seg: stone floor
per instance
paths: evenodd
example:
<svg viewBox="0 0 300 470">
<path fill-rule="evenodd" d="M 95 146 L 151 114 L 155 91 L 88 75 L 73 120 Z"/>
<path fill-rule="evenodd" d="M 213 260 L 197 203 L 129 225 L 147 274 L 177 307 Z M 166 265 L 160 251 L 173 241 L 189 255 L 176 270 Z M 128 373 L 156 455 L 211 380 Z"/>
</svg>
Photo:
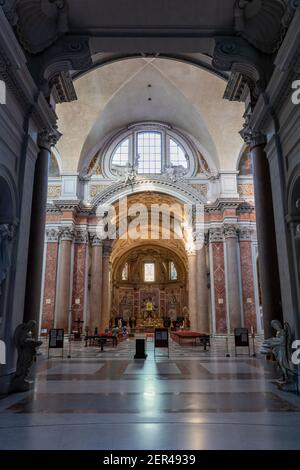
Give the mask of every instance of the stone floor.
<svg viewBox="0 0 300 470">
<path fill-rule="evenodd" d="M 102 352 L 96 347 L 86 348 L 80 343 L 71 343 L 71 359 L 67 359 L 68 347 L 66 343 L 65 358 L 53 357 L 47 361 L 47 349 L 43 349 L 37 363 L 35 388 L 31 392 L 13 395 L 0 400 L 0 449 L 140 449 L 144 450 L 233 449 L 300 449 L 300 398 L 292 394 L 280 392 L 272 382 L 276 376 L 275 368 L 262 357 L 234 356 L 233 344 L 229 344 L 230 358 L 225 357 L 226 343 L 224 339 L 214 339 L 210 351 L 204 352 L 201 347 L 183 346 L 171 342 L 169 359 L 162 350 L 155 359 L 152 342 L 147 342 L 147 361 L 133 360 L 135 342 L 131 340 L 124 341 L 115 349 L 109 346 Z"/>
</svg>

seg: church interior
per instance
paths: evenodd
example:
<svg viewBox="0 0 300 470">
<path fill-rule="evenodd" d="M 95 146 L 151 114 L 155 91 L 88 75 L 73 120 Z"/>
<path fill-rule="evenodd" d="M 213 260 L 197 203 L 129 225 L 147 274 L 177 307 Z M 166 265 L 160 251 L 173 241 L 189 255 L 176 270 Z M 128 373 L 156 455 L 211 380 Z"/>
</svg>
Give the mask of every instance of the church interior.
<svg viewBox="0 0 300 470">
<path fill-rule="evenodd" d="M 0 3 L 0 425 L 0 450 L 282 450 L 300 450 L 300 354 L 300 146 L 299 131 L 300 113 L 299 84 L 300 2 L 286 0 L 160 1 L 157 9 L 149 0 L 135 1 L 127 9 L 119 0 L 99 1 L 44 0 L 5 0 Z"/>
</svg>

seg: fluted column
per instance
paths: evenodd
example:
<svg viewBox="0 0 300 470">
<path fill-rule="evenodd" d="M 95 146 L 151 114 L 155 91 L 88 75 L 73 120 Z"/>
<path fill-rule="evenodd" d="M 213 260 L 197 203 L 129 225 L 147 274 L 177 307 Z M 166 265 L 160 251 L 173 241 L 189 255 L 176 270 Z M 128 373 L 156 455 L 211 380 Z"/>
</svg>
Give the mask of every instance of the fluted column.
<svg viewBox="0 0 300 470">
<path fill-rule="evenodd" d="M 229 322 L 229 329 L 231 333 L 235 328 L 241 327 L 241 309 L 240 288 L 239 269 L 238 250 L 237 252 L 238 245 L 237 230 L 234 225 L 224 226 L 224 231 L 226 247 L 226 253 L 227 267 L 226 274 L 227 278 L 228 300 Z"/>
<path fill-rule="evenodd" d="M 26 287 L 24 310 L 24 321 L 35 320 L 38 324 L 40 317 L 42 280 L 44 249 L 46 214 L 47 191 L 48 185 L 48 171 L 51 148 L 57 142 L 60 135 L 56 129 L 39 134 L 38 144 L 40 148 L 35 165 L 35 169 L 33 190 L 31 214 L 29 247 L 28 256 Z"/>
<path fill-rule="evenodd" d="M 208 297 L 207 276 L 206 244 L 203 237 L 202 243 L 200 243 L 196 252 L 196 261 L 197 265 L 196 270 L 197 275 L 196 279 L 197 285 L 197 306 L 198 310 L 197 315 L 197 323 L 198 327 L 197 329 L 201 332 L 206 333 L 210 333 L 209 314 L 209 301 Z"/>
<path fill-rule="evenodd" d="M 256 220 L 258 244 L 260 277 L 265 337 L 272 337 L 271 320 L 276 319 L 282 321 L 282 313 L 280 283 L 279 273 L 274 215 L 272 194 L 269 163 L 266 154 L 264 150 L 266 142 L 264 136 L 256 136 L 256 139 L 253 138 L 251 142 L 251 153 L 253 164 L 255 198 Z"/>
<path fill-rule="evenodd" d="M 197 301 L 197 262 L 196 251 L 192 250 L 188 252 L 188 277 L 189 283 L 188 287 L 189 301 L 189 312 L 191 328 L 192 331 L 197 331 L 198 327 L 197 316 L 197 308 L 198 310 Z"/>
<path fill-rule="evenodd" d="M 100 327 L 101 331 L 102 331 L 109 326 L 110 314 L 111 285 L 110 280 L 110 268 L 111 266 L 110 261 L 110 257 L 112 249 L 110 241 L 104 241 L 103 246 L 103 252 L 102 275 L 102 307 Z"/>
<path fill-rule="evenodd" d="M 92 236 L 92 259 L 91 270 L 90 293 L 90 309 L 89 326 L 92 332 L 96 326 L 99 330 L 102 310 L 102 275 L 103 253 L 103 241 L 96 236 Z"/>
<path fill-rule="evenodd" d="M 63 328 L 65 332 L 69 332 L 69 319 L 70 299 L 71 277 L 71 261 L 72 245 L 74 234 L 70 228 L 64 228 L 60 236 L 59 256 L 58 279 L 56 289 L 57 289 L 56 296 L 56 302 L 55 315 L 56 313 L 55 324 L 56 328 Z"/>
</svg>

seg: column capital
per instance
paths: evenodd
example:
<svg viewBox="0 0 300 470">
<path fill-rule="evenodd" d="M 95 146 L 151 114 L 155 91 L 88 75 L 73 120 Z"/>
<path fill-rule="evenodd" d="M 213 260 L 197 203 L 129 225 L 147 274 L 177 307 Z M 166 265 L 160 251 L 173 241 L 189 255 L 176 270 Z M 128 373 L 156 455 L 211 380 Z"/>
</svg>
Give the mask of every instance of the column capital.
<svg viewBox="0 0 300 470">
<path fill-rule="evenodd" d="M 59 233 L 59 237 L 61 241 L 71 241 L 71 243 L 74 239 L 74 237 L 75 233 L 73 228 L 71 227 L 61 227 Z"/>
<path fill-rule="evenodd" d="M 224 233 L 225 239 L 228 239 L 233 238 L 237 239 L 238 231 L 238 226 L 233 224 L 229 224 L 231 225 L 225 225 L 224 228 Z"/>
<path fill-rule="evenodd" d="M 80 244 L 86 244 L 88 241 L 88 232 L 84 229 L 76 229 L 75 232 L 75 243 Z"/>
<path fill-rule="evenodd" d="M 211 228 L 209 231 L 209 243 L 219 242 L 223 242 L 224 241 L 224 237 L 222 228 L 220 227 L 218 228 Z"/>
<path fill-rule="evenodd" d="M 239 227 L 239 231 L 238 233 L 240 242 L 241 241 L 251 241 L 252 239 L 252 235 L 253 231 L 252 227 L 246 226 L 243 226 Z"/>
<path fill-rule="evenodd" d="M 51 147 L 55 146 L 61 137 L 62 135 L 58 130 L 57 126 L 53 126 L 53 127 L 49 129 L 45 129 L 38 134 L 38 146 L 45 149 L 50 151 Z"/>
<path fill-rule="evenodd" d="M 45 236 L 46 238 L 46 242 L 49 243 L 53 243 L 58 242 L 59 235 L 60 233 L 58 229 L 54 228 L 46 228 Z"/>
<path fill-rule="evenodd" d="M 244 121 L 243 128 L 240 132 L 241 137 L 250 148 L 250 150 L 258 146 L 262 146 L 264 147 L 267 143 L 267 139 L 266 135 L 261 132 L 254 129 L 253 129 L 251 125 L 252 111 L 249 106 L 244 115 Z"/>
<path fill-rule="evenodd" d="M 94 233 L 90 233 L 89 236 L 90 234 L 90 239 L 92 247 L 98 246 L 102 246 L 103 244 L 103 240 L 98 235 Z"/>
</svg>

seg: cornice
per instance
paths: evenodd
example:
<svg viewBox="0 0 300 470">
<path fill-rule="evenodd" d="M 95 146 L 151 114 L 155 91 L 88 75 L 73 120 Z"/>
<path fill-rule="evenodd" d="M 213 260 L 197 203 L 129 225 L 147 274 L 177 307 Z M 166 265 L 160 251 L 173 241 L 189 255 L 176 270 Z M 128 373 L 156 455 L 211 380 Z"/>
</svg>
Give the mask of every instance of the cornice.
<svg viewBox="0 0 300 470">
<path fill-rule="evenodd" d="M 241 204 L 245 201 L 241 199 L 217 199 L 215 203 L 208 205 L 205 206 L 205 212 L 208 213 L 214 213 L 219 212 L 223 213 L 225 210 L 230 209 L 235 209 L 237 210 Z"/>
</svg>

